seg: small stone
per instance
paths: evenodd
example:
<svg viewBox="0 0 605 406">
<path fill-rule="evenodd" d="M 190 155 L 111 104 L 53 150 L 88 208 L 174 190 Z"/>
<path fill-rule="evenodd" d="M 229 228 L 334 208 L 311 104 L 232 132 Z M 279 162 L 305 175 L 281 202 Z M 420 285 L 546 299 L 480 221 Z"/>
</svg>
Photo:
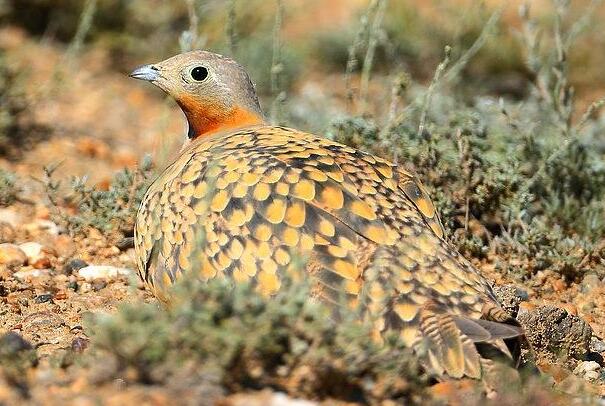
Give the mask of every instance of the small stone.
<svg viewBox="0 0 605 406">
<path fill-rule="evenodd" d="M 77 271 L 88 266 L 88 263 L 78 258 L 75 258 L 68 261 L 63 268 L 63 274 L 68 275 L 70 275 L 76 271 Z"/>
<path fill-rule="evenodd" d="M 579 360 L 584 359 L 589 350 L 592 333 L 592 329 L 585 321 L 561 308 L 553 306 L 541 306 L 526 312 L 519 312 L 517 319 L 525 329 L 527 338 L 535 352 L 542 358 L 551 362 L 556 362 L 562 354 Z"/>
<path fill-rule="evenodd" d="M 597 371 L 586 371 L 583 378 L 590 382 L 594 382 L 598 380 L 599 380 L 601 374 Z"/>
<path fill-rule="evenodd" d="M 57 256 L 68 258 L 74 256 L 77 250 L 77 248 L 72 238 L 64 234 L 62 234 L 55 237 L 55 240 L 53 246 L 57 252 Z"/>
<path fill-rule="evenodd" d="M 92 290 L 92 286 L 91 284 L 87 282 L 83 282 L 78 288 L 78 292 L 83 294 L 86 293 L 90 292 Z"/>
<path fill-rule="evenodd" d="M 32 263 L 29 263 L 36 269 L 41 269 L 50 268 L 51 266 L 51 262 L 49 258 L 47 257 L 41 257 L 43 258 L 39 258 Z"/>
<path fill-rule="evenodd" d="M 20 244 L 19 247 L 27 256 L 28 263 L 37 269 L 49 268 L 51 264 L 50 262 L 51 250 L 36 242 L 25 242 L 27 243 Z"/>
<path fill-rule="evenodd" d="M 89 265 L 89 266 L 82 268 L 78 271 L 78 275 L 83 278 L 87 281 L 91 281 L 97 279 L 114 279 L 123 276 L 127 277 L 133 275 L 134 275 L 134 271 L 130 269 L 104 265 Z"/>
<path fill-rule="evenodd" d="M 134 247 L 134 237 L 126 237 L 119 240 L 116 244 L 116 245 L 119 249 L 123 251 Z"/>
<path fill-rule="evenodd" d="M 556 292 L 562 292 L 567 288 L 567 284 L 561 279 L 555 279 L 552 283 L 553 290 Z"/>
<path fill-rule="evenodd" d="M 581 291 L 584 293 L 588 293 L 592 290 L 602 285 L 601 281 L 597 275 L 593 273 L 588 273 L 590 274 L 586 274 L 582 280 L 581 285 Z"/>
<path fill-rule="evenodd" d="M 103 289 L 107 286 L 107 282 L 105 280 L 99 279 L 97 279 L 92 282 L 92 289 L 96 292 Z"/>
<path fill-rule="evenodd" d="M 50 219 L 50 210 L 46 205 L 40 204 L 35 206 L 35 215 L 37 219 L 41 219 L 46 220 Z"/>
<path fill-rule="evenodd" d="M 54 297 L 57 300 L 63 300 L 67 299 L 67 293 L 62 291 L 61 292 L 57 292 Z"/>
<path fill-rule="evenodd" d="M 519 311 L 519 306 L 522 301 L 527 301 L 529 297 L 528 293 L 524 290 L 517 287 L 513 285 L 503 285 L 501 286 L 495 286 L 493 289 L 496 297 L 502 306 L 512 317 L 516 317 L 516 316 Z"/>
<path fill-rule="evenodd" d="M 591 351 L 599 353 L 604 353 L 605 351 L 605 342 L 593 336 L 591 339 L 591 342 L 590 347 Z"/>
<path fill-rule="evenodd" d="M 29 350 L 33 349 L 32 345 L 19 334 L 14 332 L 8 332 L 0 337 L 0 352 L 2 355 L 15 354 L 22 351 Z"/>
<path fill-rule="evenodd" d="M 34 279 L 50 276 L 50 269 L 26 269 L 17 272 L 12 275 L 19 281 L 30 281 Z"/>
<path fill-rule="evenodd" d="M 49 220 L 41 219 L 37 219 L 34 221 L 26 224 L 22 227 L 32 235 L 36 235 L 41 232 L 45 232 L 49 234 L 54 236 L 59 235 L 60 229 L 58 225 L 53 222 Z"/>
<path fill-rule="evenodd" d="M 7 223 L 14 228 L 16 228 L 20 225 L 22 221 L 21 217 L 18 213 L 13 210 L 9 208 L 0 208 L 0 218 L 3 220 L 1 221 Z"/>
<path fill-rule="evenodd" d="M 580 362 L 573 372 L 575 375 L 580 376 L 589 381 L 594 381 L 598 380 L 600 376 L 601 366 L 597 362 L 593 361 L 584 361 Z"/>
<path fill-rule="evenodd" d="M 533 311 L 536 307 L 536 305 L 526 301 L 524 301 L 519 304 L 519 310 L 517 316 L 521 315 L 521 314 Z"/>
<path fill-rule="evenodd" d="M 24 265 L 27 261 L 27 256 L 19 246 L 12 244 L 8 243 L 0 244 L 0 264 L 16 266 L 20 265 Z"/>
<path fill-rule="evenodd" d="M 576 306 L 572 304 L 568 303 L 564 303 L 560 305 L 560 307 L 567 311 L 570 314 L 576 316 L 578 315 L 578 311 Z"/>
<path fill-rule="evenodd" d="M 74 338 L 71 344 L 71 350 L 77 353 L 80 353 L 87 349 L 89 345 L 89 340 L 81 337 L 78 337 Z"/>
<path fill-rule="evenodd" d="M 26 255 L 29 261 L 30 260 L 35 259 L 41 255 L 43 247 L 42 245 L 36 242 L 25 242 L 27 243 L 20 244 L 19 247 Z"/>
<path fill-rule="evenodd" d="M 120 254 L 120 249 L 116 246 L 112 245 L 112 246 L 104 248 L 100 250 L 99 254 L 105 257 L 114 257 Z"/>
<path fill-rule="evenodd" d="M 320 404 L 314 401 L 292 398 L 283 393 L 277 392 L 272 392 L 268 390 L 262 390 L 264 391 L 245 393 L 238 393 L 228 396 L 226 404 L 233 406 L 263 406 L 267 405 L 276 406 L 317 406 Z"/>
<path fill-rule="evenodd" d="M 10 242 L 14 241 L 16 235 L 15 230 L 13 226 L 7 222 L 3 221 L 0 221 L 0 243 L 3 243 Z"/>
<path fill-rule="evenodd" d="M 37 296 L 34 300 L 37 303 L 44 303 L 52 301 L 53 297 L 53 295 L 48 293 L 44 294 L 42 294 Z"/>
<path fill-rule="evenodd" d="M 0 365 L 14 365 L 18 368 L 28 368 L 37 364 L 37 359 L 36 352 L 31 344 L 19 334 L 13 331 L 12 331 L 0 336 Z"/>
</svg>

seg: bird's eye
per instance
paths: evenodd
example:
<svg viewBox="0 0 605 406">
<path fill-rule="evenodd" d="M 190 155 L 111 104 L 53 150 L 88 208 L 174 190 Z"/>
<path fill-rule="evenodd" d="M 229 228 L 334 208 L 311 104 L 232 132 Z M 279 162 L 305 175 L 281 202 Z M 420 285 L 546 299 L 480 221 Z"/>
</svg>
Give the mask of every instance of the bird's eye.
<svg viewBox="0 0 605 406">
<path fill-rule="evenodd" d="M 194 67 L 191 71 L 191 76 L 194 80 L 199 82 L 203 81 L 207 78 L 208 74 L 208 69 L 202 66 L 196 66 L 198 67 Z"/>
</svg>

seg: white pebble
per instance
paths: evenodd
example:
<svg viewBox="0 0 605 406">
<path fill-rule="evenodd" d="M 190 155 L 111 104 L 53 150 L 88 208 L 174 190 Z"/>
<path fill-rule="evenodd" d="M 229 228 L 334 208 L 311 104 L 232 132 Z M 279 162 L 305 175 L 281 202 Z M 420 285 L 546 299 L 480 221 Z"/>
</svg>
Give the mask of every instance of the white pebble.
<svg viewBox="0 0 605 406">
<path fill-rule="evenodd" d="M 28 232 L 44 231 L 51 235 L 58 235 L 60 231 L 59 226 L 53 222 L 49 220 L 41 219 L 36 219 L 34 222 L 28 223 L 23 226 Z"/>
<path fill-rule="evenodd" d="M 14 228 L 18 227 L 21 223 L 21 216 L 13 210 L 7 208 L 3 208 L 1 209 L 0 210 L 0 218 L 4 222 L 9 224 Z"/>
<path fill-rule="evenodd" d="M 586 380 L 592 382 L 599 380 L 601 375 L 601 367 L 597 362 L 593 361 L 583 361 L 573 370 L 574 374 L 582 377 Z"/>
<path fill-rule="evenodd" d="M 134 275 L 134 271 L 130 269 L 104 265 L 91 265 L 85 267 L 78 270 L 78 275 L 88 281 L 96 279 L 114 279 L 120 276 L 124 276 L 128 277 Z"/>
<path fill-rule="evenodd" d="M 13 275 L 16 279 L 22 282 L 25 281 L 29 281 L 33 279 L 45 276 L 50 275 L 50 269 L 29 269 L 27 270 L 22 270 L 15 273 Z"/>
<path fill-rule="evenodd" d="M 294 399 L 289 397 L 283 393 L 276 393 L 271 396 L 270 403 L 271 406 L 316 406 L 319 405 L 315 402 L 299 399 Z"/>
<path fill-rule="evenodd" d="M 30 264 L 34 262 L 42 256 L 42 252 L 43 246 L 36 242 L 27 242 L 19 245 L 19 248 L 25 253 Z"/>
<path fill-rule="evenodd" d="M 583 361 L 575 368 L 574 373 L 579 373 L 592 371 L 596 371 L 600 369 L 600 365 L 597 362 L 593 361 Z"/>
</svg>

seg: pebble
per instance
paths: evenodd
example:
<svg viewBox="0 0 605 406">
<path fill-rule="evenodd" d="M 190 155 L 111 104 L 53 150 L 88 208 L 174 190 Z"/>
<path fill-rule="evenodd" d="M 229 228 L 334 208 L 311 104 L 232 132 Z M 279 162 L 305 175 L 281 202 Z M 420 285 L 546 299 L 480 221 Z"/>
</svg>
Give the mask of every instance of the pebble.
<svg viewBox="0 0 605 406">
<path fill-rule="evenodd" d="M 593 336 L 591 339 L 591 342 L 590 347 L 591 351 L 599 353 L 605 353 L 605 342 Z"/>
<path fill-rule="evenodd" d="M 92 289 L 96 292 L 103 289 L 107 286 L 107 282 L 105 280 L 99 279 L 95 279 L 92 283 Z"/>
<path fill-rule="evenodd" d="M 62 257 L 67 258 L 74 256 L 77 250 L 76 245 L 70 236 L 62 234 L 55 237 L 55 240 L 53 246 L 58 256 Z"/>
<path fill-rule="evenodd" d="M 592 334 L 592 330 L 589 324 L 577 316 L 571 314 L 565 309 L 547 304 L 525 312 L 520 311 L 517 319 L 525 329 L 527 338 L 537 356 L 546 359 L 556 359 L 558 353 L 566 353 L 569 357 L 581 360 L 585 359 L 586 354 L 590 351 L 590 345 Z"/>
<path fill-rule="evenodd" d="M 1 208 L 3 209 L 0 209 L 0 218 L 3 220 L 1 221 L 7 223 L 10 225 L 14 228 L 18 227 L 21 223 L 21 218 L 18 213 L 10 209 L 5 208 Z"/>
<path fill-rule="evenodd" d="M 601 281 L 597 275 L 593 273 L 588 273 L 590 274 L 585 275 L 581 283 L 581 291 L 584 293 L 588 293 L 592 290 L 602 285 Z"/>
<path fill-rule="evenodd" d="M 560 307 L 567 311 L 568 314 L 576 316 L 578 315 L 578 311 L 576 306 L 572 304 L 568 303 L 563 303 L 559 305 L 561 306 Z"/>
<path fill-rule="evenodd" d="M 16 354 L 22 351 L 31 350 L 33 349 L 32 345 L 27 341 L 19 334 L 15 332 L 8 332 L 0 337 L 0 352 L 6 355 L 11 355 Z"/>
<path fill-rule="evenodd" d="M 43 277 L 50 276 L 50 269 L 26 269 L 17 272 L 12 275 L 21 282 L 30 280 Z"/>
<path fill-rule="evenodd" d="M 556 292 L 562 292 L 567 289 L 567 284 L 561 279 L 555 279 L 552 283 L 553 290 Z"/>
<path fill-rule="evenodd" d="M 89 340 L 81 337 L 78 337 L 74 338 L 71 344 L 71 348 L 73 352 L 79 353 L 83 352 L 89 345 Z"/>
<path fill-rule="evenodd" d="M 35 234 L 43 231 L 51 235 L 56 236 L 60 233 L 59 226 L 53 222 L 49 220 L 42 219 L 38 219 L 30 223 L 24 224 L 23 228 L 30 233 Z"/>
<path fill-rule="evenodd" d="M 530 312 L 536 309 L 536 305 L 526 301 L 524 301 L 519 304 L 518 316 L 519 315 L 529 312 Z"/>
<path fill-rule="evenodd" d="M 318 406 L 318 402 L 292 398 L 283 393 L 272 393 L 268 391 L 262 391 L 255 393 L 242 393 L 233 395 L 229 397 L 228 404 L 234 406 Z"/>
<path fill-rule="evenodd" d="M 502 306 L 511 316 L 516 317 L 519 310 L 519 306 L 521 302 L 526 302 L 529 298 L 527 291 L 516 286 L 511 284 L 507 284 L 509 285 L 494 286 L 493 290 L 498 300 Z"/>
<path fill-rule="evenodd" d="M 64 300 L 68 297 L 66 292 L 61 291 L 56 293 L 54 298 L 58 300 Z"/>
<path fill-rule="evenodd" d="M 29 261 L 32 262 L 33 259 L 37 259 L 42 253 L 43 246 L 40 244 L 36 242 L 25 242 L 27 243 L 20 244 L 19 247 L 26 255 Z"/>
<path fill-rule="evenodd" d="M 7 222 L 3 221 L 0 221 L 0 243 L 9 242 L 13 241 L 15 239 L 16 233 L 13 226 Z"/>
<path fill-rule="evenodd" d="M 134 237 L 126 237 L 119 240 L 116 244 L 116 246 L 122 251 L 124 251 L 130 248 L 134 248 Z"/>
<path fill-rule="evenodd" d="M 134 275 L 134 271 L 130 269 L 104 265 L 90 265 L 85 267 L 78 270 L 78 275 L 88 281 L 91 281 L 95 279 L 114 279 L 120 276 L 129 276 Z"/>
<path fill-rule="evenodd" d="M 581 376 L 585 379 L 589 381 L 595 381 L 599 379 L 601 370 L 600 366 L 597 362 L 593 361 L 584 361 L 579 363 L 577 367 L 573 370 L 574 374 Z"/>
<path fill-rule="evenodd" d="M 27 256 L 20 247 L 14 244 L 4 243 L 0 245 L 0 264 L 11 265 L 24 265 L 27 261 Z"/>
<path fill-rule="evenodd" d="M 63 274 L 68 275 L 70 275 L 79 270 L 83 268 L 88 266 L 88 263 L 78 258 L 75 258 L 68 261 L 63 268 Z"/>
<path fill-rule="evenodd" d="M 26 254 L 28 263 L 37 269 L 49 268 L 51 264 L 50 261 L 50 250 L 46 248 L 42 245 L 36 242 L 25 242 L 27 243 L 20 244 L 19 248 Z"/>
<path fill-rule="evenodd" d="M 34 299 L 35 303 L 44 303 L 52 301 L 53 295 L 48 293 L 39 295 Z"/>
</svg>

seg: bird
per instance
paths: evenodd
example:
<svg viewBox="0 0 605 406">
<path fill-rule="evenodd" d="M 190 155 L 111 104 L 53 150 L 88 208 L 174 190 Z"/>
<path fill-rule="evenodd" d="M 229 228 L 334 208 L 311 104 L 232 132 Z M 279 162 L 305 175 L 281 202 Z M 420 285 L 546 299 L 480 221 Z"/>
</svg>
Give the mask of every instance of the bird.
<svg viewBox="0 0 605 406">
<path fill-rule="evenodd" d="M 421 357 L 427 370 L 438 379 L 484 378 L 494 364 L 493 353 L 504 357 L 517 367 L 524 333 L 520 324 L 501 307 L 490 285 L 480 272 L 448 242 L 438 212 L 420 178 L 403 166 L 318 135 L 266 122 L 253 84 L 245 68 L 230 58 L 203 49 L 179 54 L 158 63 L 139 66 L 129 76 L 153 83 L 174 99 L 184 114 L 188 125 L 187 140 L 177 157 L 148 187 L 135 220 L 135 250 L 139 275 L 148 287 L 161 301 L 170 301 L 170 286 L 189 273 L 206 282 L 220 277 L 236 283 L 248 283 L 268 298 L 277 293 L 303 257 L 303 273 L 311 283 L 310 298 L 338 308 L 344 301 L 360 310 L 370 323 L 376 340 L 394 332 Z"/>
</svg>

